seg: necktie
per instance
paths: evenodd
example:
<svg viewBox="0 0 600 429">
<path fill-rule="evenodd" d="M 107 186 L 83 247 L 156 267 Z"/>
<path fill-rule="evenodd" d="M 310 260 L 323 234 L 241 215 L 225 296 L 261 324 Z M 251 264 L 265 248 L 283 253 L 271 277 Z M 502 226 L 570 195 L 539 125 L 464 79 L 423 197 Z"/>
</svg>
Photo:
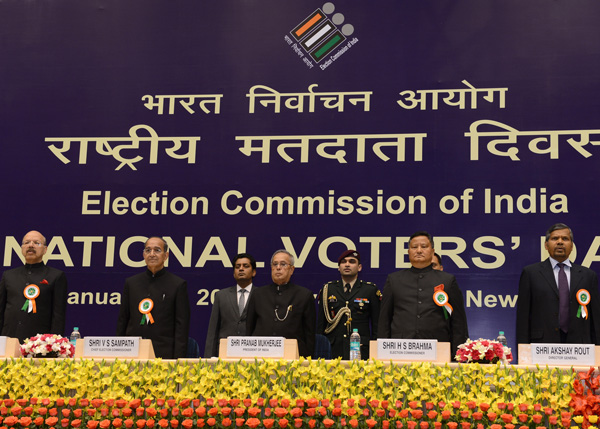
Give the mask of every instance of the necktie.
<svg viewBox="0 0 600 429">
<path fill-rule="evenodd" d="M 240 316 L 242 315 L 245 305 L 245 293 L 248 292 L 244 289 L 241 289 L 240 291 L 241 295 L 239 301 L 239 312 Z"/>
<path fill-rule="evenodd" d="M 344 288 L 344 290 L 346 294 L 350 293 L 351 287 L 351 285 L 350 284 L 346 284 Z"/>
<path fill-rule="evenodd" d="M 569 320 L 569 295 L 570 297 L 568 282 L 566 274 L 564 268 L 565 264 L 559 263 L 558 283 L 559 293 L 559 324 L 562 331 L 566 333 L 568 332 Z"/>
</svg>

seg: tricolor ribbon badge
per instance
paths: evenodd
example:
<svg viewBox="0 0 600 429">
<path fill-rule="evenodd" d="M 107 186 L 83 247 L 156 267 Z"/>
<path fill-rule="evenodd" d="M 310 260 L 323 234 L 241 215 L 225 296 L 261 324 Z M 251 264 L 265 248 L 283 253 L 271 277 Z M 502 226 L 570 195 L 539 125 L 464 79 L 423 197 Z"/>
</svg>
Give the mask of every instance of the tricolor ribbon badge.
<svg viewBox="0 0 600 429">
<path fill-rule="evenodd" d="M 26 300 L 21 310 L 24 311 L 36 313 L 37 312 L 35 299 L 40 295 L 40 289 L 37 285 L 33 284 L 28 284 L 24 289 L 23 293 L 26 299 Z"/>
<path fill-rule="evenodd" d="M 449 303 L 449 299 L 447 294 L 444 290 L 444 285 L 440 284 L 434 288 L 433 301 L 434 299 L 435 304 L 443 308 L 445 318 L 448 319 L 448 316 L 452 314 L 453 308 Z"/>
<path fill-rule="evenodd" d="M 590 293 L 585 289 L 581 289 L 577 291 L 576 297 L 578 302 L 579 302 L 580 306 L 577 313 L 577 318 L 583 318 L 587 319 L 588 317 L 587 305 L 588 305 L 591 299 Z"/>
<path fill-rule="evenodd" d="M 140 312 L 143 315 L 140 323 L 141 325 L 146 324 L 153 324 L 154 322 L 152 315 L 150 313 L 154 306 L 153 301 L 149 298 L 141 300 L 138 307 Z"/>
</svg>

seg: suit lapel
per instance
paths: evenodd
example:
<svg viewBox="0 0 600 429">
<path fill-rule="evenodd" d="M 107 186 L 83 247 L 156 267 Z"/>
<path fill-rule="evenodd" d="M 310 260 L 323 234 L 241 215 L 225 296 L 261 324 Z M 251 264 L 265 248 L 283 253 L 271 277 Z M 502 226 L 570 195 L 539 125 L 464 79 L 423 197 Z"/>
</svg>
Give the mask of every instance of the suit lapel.
<svg viewBox="0 0 600 429">
<path fill-rule="evenodd" d="M 540 263 L 540 271 L 550 289 L 551 289 L 556 296 L 559 294 L 557 285 L 552 268 L 552 265 L 549 259 L 547 259 Z"/>
<path fill-rule="evenodd" d="M 582 279 L 581 270 L 579 266 L 575 266 L 573 263 L 570 270 L 570 296 L 575 297 L 577 292 L 579 289 L 579 284 Z"/>
<path fill-rule="evenodd" d="M 231 306 L 233 314 L 240 316 L 239 315 L 239 307 L 237 297 L 237 285 L 230 289 L 231 291 L 232 292 L 228 294 L 228 296 Z"/>
</svg>

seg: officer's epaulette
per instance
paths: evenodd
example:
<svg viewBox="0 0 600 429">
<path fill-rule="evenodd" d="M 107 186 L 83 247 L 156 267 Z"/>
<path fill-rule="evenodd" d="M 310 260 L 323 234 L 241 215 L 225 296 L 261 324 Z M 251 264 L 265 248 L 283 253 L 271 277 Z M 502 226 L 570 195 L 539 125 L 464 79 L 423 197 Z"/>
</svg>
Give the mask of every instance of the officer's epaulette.
<svg viewBox="0 0 600 429">
<path fill-rule="evenodd" d="M 371 282 L 366 281 L 362 281 L 364 284 L 375 287 L 376 289 L 376 284 Z"/>
</svg>

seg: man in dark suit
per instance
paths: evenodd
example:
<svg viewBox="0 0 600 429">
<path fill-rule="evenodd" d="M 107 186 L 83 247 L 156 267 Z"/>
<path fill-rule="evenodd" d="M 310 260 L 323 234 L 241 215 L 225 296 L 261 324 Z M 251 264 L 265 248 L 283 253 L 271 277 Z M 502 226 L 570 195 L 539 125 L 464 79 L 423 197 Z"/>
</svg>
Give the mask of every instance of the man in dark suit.
<svg viewBox="0 0 600 429">
<path fill-rule="evenodd" d="M 516 327 L 517 343 L 521 344 L 540 343 L 561 343 L 600 344 L 600 299 L 598 291 L 598 278 L 594 271 L 573 263 L 568 259 L 573 247 L 573 235 L 571 229 L 565 224 L 559 223 L 550 227 L 546 234 L 545 247 L 550 257 L 543 261 L 524 267 L 520 279 L 517 306 L 517 323 Z M 588 314 L 587 319 L 580 310 L 581 305 L 578 300 L 578 296 L 586 304 L 585 309 Z"/>
<path fill-rule="evenodd" d="M 300 356 L 309 357 L 313 354 L 315 342 L 316 315 L 313 293 L 306 288 L 291 283 L 290 279 L 294 271 L 294 257 L 287 251 L 282 249 L 275 252 L 271 259 L 272 284 L 256 289 L 249 300 L 247 316 L 247 334 L 257 336 L 279 336 L 289 339 L 297 339 Z"/>
<path fill-rule="evenodd" d="M 186 281 L 166 270 L 163 266 L 169 255 L 166 242 L 161 237 L 150 237 L 145 244 L 143 254 L 147 267 L 146 271 L 126 279 L 122 295 L 116 335 L 121 336 L 134 336 L 151 339 L 156 357 L 167 359 L 185 358 L 187 353 L 190 312 Z"/>
<path fill-rule="evenodd" d="M 340 357 L 345 360 L 350 360 L 350 335 L 353 329 L 357 329 L 361 337 L 361 358 L 365 360 L 369 359 L 369 341 L 376 339 L 380 308 L 381 294 L 375 284 L 358 279 L 358 274 L 362 269 L 360 262 L 360 254 L 355 250 L 345 250 L 338 259 L 338 270 L 341 275 L 341 279 L 327 283 L 319 293 L 318 310 L 317 334 L 326 335 L 331 344 L 332 358 Z"/>
<path fill-rule="evenodd" d="M 419 231 L 410 236 L 408 252 L 411 268 L 388 275 L 384 289 L 377 338 L 419 339 L 435 339 L 442 342 L 451 342 L 452 356 L 455 356 L 458 346 L 468 339 L 468 329 L 463 297 L 454 276 L 440 270 L 434 270 L 432 266 L 432 257 L 434 253 L 434 245 L 432 236 L 424 231 Z"/>
<path fill-rule="evenodd" d="M 242 253 L 235 256 L 232 262 L 234 270 L 234 275 L 237 285 L 221 290 L 215 294 L 214 302 L 208 328 L 204 356 L 206 358 L 218 356 L 220 339 L 230 336 L 241 336 L 246 334 L 247 304 L 253 291 L 253 279 L 256 274 L 256 261 L 252 256 L 246 253 Z"/>
<path fill-rule="evenodd" d="M 25 265 L 5 272 L 0 281 L 0 317 L 1 335 L 18 338 L 22 342 L 27 338 L 40 334 L 50 333 L 64 335 L 66 307 L 67 303 L 67 281 L 64 272 L 45 265 L 43 261 L 43 257 L 47 250 L 46 239 L 39 231 L 30 231 L 23 237 L 21 250 L 25 260 Z"/>
</svg>

